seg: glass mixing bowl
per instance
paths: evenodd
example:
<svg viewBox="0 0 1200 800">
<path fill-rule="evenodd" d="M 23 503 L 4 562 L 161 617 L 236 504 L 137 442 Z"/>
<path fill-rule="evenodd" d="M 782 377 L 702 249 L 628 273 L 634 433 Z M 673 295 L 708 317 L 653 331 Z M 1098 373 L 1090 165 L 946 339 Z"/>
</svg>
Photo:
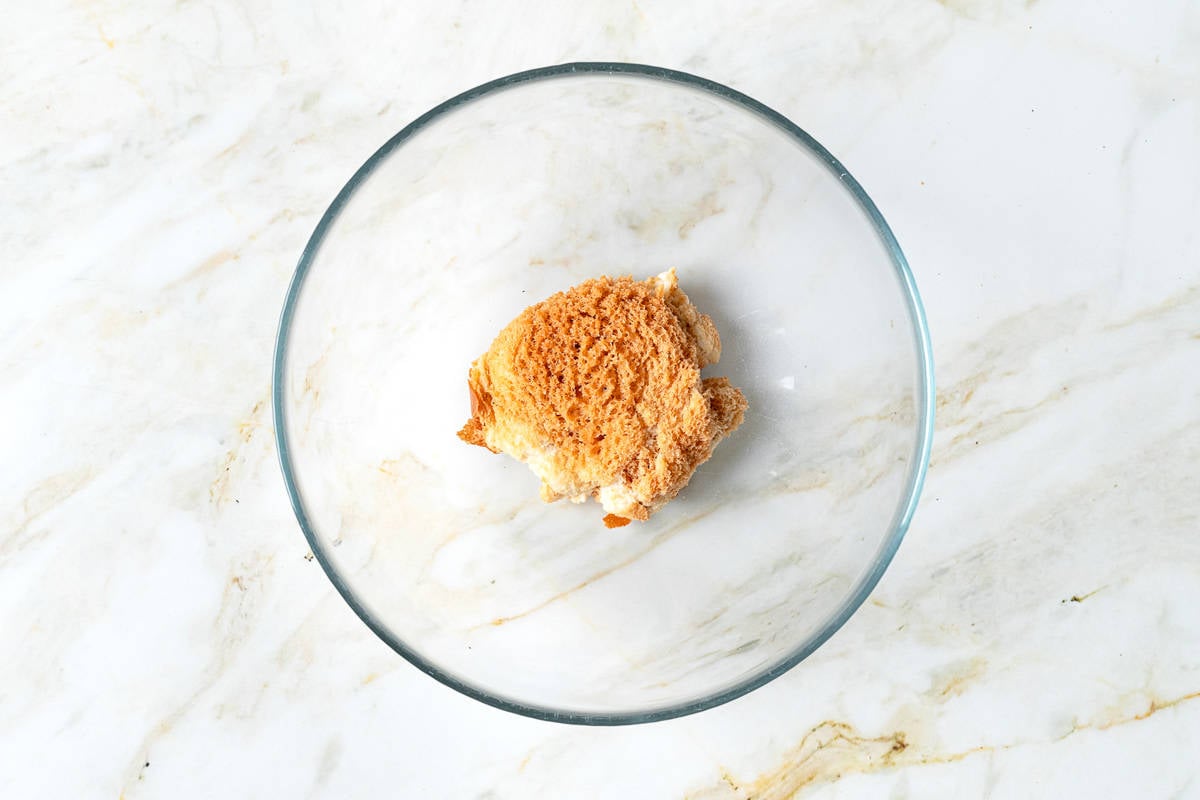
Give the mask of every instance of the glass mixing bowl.
<svg viewBox="0 0 1200 800">
<path fill-rule="evenodd" d="M 934 417 L 931 345 L 916 286 L 895 238 L 862 187 L 826 149 L 790 121 L 744 94 L 690 74 L 633 64 L 602 63 L 552 66 L 497 79 L 440 104 L 395 135 L 358 170 L 329 206 L 302 255 L 283 308 L 274 361 L 273 410 L 284 479 L 301 529 L 335 587 L 371 630 L 418 669 L 473 698 L 527 716 L 573 723 L 620 724 L 665 719 L 709 708 L 761 686 L 804 659 L 833 634 L 867 597 L 893 556 L 915 509 L 929 455 Z M 684 492 L 648 522 L 608 531 L 598 504 L 541 503 L 536 478 L 524 465 L 461 442 L 455 434 L 468 417 L 467 367 L 523 307 L 601 273 L 645 278 L 673 266 L 697 307 L 714 318 L 724 343 L 723 359 L 704 373 L 728 376 L 749 398 L 745 423 L 701 466 Z"/>
</svg>

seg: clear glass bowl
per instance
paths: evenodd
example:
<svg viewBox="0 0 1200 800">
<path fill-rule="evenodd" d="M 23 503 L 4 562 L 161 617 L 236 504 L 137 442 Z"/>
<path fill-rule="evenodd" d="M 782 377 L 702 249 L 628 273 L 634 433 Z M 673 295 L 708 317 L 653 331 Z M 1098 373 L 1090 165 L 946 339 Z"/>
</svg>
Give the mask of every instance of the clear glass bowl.
<svg viewBox="0 0 1200 800">
<path fill-rule="evenodd" d="M 501 78 L 440 104 L 393 137 L 356 172 L 323 216 L 300 260 L 286 299 L 275 351 L 273 403 L 280 461 L 295 513 L 316 557 L 342 596 L 375 633 L 418 668 L 471 697 L 531 717 L 585 724 L 622 724 L 664 719 L 709 708 L 763 685 L 801 661 L 833 634 L 866 598 L 894 554 L 914 511 L 929 455 L 934 415 L 931 349 L 924 314 L 905 258 L 876 206 L 841 164 L 808 134 L 774 111 L 732 89 L 688 74 L 640 65 L 605 63 L 549 67 Z M 696 305 L 715 319 L 724 344 L 723 359 L 704 374 L 725 375 L 744 390 L 750 404 L 745 423 L 697 472 L 687 490 L 650 521 L 608 531 L 598 504 L 541 503 L 537 480 L 525 466 L 463 443 L 454 435 L 468 417 L 467 368 L 524 306 L 600 273 L 646 277 L 673 266 Z"/>
</svg>

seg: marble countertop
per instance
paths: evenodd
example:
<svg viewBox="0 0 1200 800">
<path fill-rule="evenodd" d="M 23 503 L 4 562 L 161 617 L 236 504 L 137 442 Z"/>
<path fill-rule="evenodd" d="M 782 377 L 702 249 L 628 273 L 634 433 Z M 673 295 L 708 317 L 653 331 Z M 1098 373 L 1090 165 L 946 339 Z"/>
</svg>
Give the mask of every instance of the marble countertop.
<svg viewBox="0 0 1200 800">
<path fill-rule="evenodd" d="M 142 797 L 755 798 L 1200 796 L 1200 425 L 1200 7 L 1194 3 L 926 0 L 724 4 L 631 2 L 253 4 L 106 1 L 16 5 L 0 35 L 0 247 L 0 420 L 0 796 L 37 798 Z M 483 706 L 427 678 L 374 638 L 335 592 L 299 535 L 276 463 L 268 404 L 271 345 L 286 284 L 315 222 L 351 172 L 387 137 L 440 100 L 491 78 L 534 66 L 579 60 L 632 60 L 688 70 L 739 88 L 796 120 L 840 157 L 871 192 L 906 250 L 929 313 L 938 367 L 938 429 L 924 499 L 898 556 L 867 604 L 816 654 L 765 688 L 701 715 L 631 728 L 595 729 L 536 722 Z"/>
</svg>

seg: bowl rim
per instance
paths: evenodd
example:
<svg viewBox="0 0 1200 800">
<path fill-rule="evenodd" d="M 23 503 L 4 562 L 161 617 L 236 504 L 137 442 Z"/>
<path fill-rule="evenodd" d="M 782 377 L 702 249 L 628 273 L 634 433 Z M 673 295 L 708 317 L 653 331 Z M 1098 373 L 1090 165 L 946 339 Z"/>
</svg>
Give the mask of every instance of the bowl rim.
<svg viewBox="0 0 1200 800">
<path fill-rule="evenodd" d="M 808 657 L 838 631 L 869 596 L 892 560 L 913 518 L 926 475 L 931 451 L 935 416 L 934 362 L 926 314 L 910 268 L 897 239 L 869 195 L 838 159 L 802 128 L 768 106 L 728 86 L 686 72 L 643 64 L 619 62 L 572 62 L 521 71 L 483 83 L 437 105 L 402 128 L 365 161 L 340 190 L 319 221 L 302 252 L 286 294 L 277 330 L 272 367 L 272 411 L 277 455 L 294 514 L 314 556 L 340 595 L 372 632 L 407 661 L 432 678 L 469 697 L 502 710 L 545 721 L 594 726 L 613 726 L 661 721 L 700 712 L 729 702 L 769 683 Z M 400 640 L 360 601 L 334 565 L 308 517 L 293 468 L 284 407 L 285 370 L 291 325 L 302 286 L 328 231 L 356 190 L 383 160 L 425 126 L 465 104 L 525 83 L 578 76 L 626 76 L 662 81 L 713 94 L 757 116 L 786 133 L 817 158 L 837 178 L 869 220 L 886 251 L 901 283 L 916 341 L 921 415 L 905 493 L 870 569 L 865 572 L 829 619 L 790 653 L 766 669 L 704 697 L 644 710 L 605 712 L 575 711 L 528 703 L 493 694 L 437 666 Z"/>
</svg>

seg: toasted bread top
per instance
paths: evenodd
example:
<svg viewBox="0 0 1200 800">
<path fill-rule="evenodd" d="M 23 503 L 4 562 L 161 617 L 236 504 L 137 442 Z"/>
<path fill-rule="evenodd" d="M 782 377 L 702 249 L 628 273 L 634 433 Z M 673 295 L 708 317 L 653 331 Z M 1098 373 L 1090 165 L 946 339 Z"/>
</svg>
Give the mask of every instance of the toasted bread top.
<svg viewBox="0 0 1200 800">
<path fill-rule="evenodd" d="M 720 358 L 720 338 L 710 318 L 699 313 L 677 285 L 674 270 L 642 282 L 626 277 L 592 279 L 529 307 L 501 331 L 487 352 L 473 363 L 468 377 L 473 415 L 458 435 L 466 441 L 527 460 L 535 448 L 550 461 L 539 471 L 547 499 L 588 493 L 598 498 L 601 487 L 618 485 L 637 502 L 624 502 L 616 514 L 640 520 L 679 492 L 698 465 L 709 458 L 717 441 L 741 424 L 747 404 L 743 395 L 724 378 L 701 379 L 700 368 Z"/>
</svg>

